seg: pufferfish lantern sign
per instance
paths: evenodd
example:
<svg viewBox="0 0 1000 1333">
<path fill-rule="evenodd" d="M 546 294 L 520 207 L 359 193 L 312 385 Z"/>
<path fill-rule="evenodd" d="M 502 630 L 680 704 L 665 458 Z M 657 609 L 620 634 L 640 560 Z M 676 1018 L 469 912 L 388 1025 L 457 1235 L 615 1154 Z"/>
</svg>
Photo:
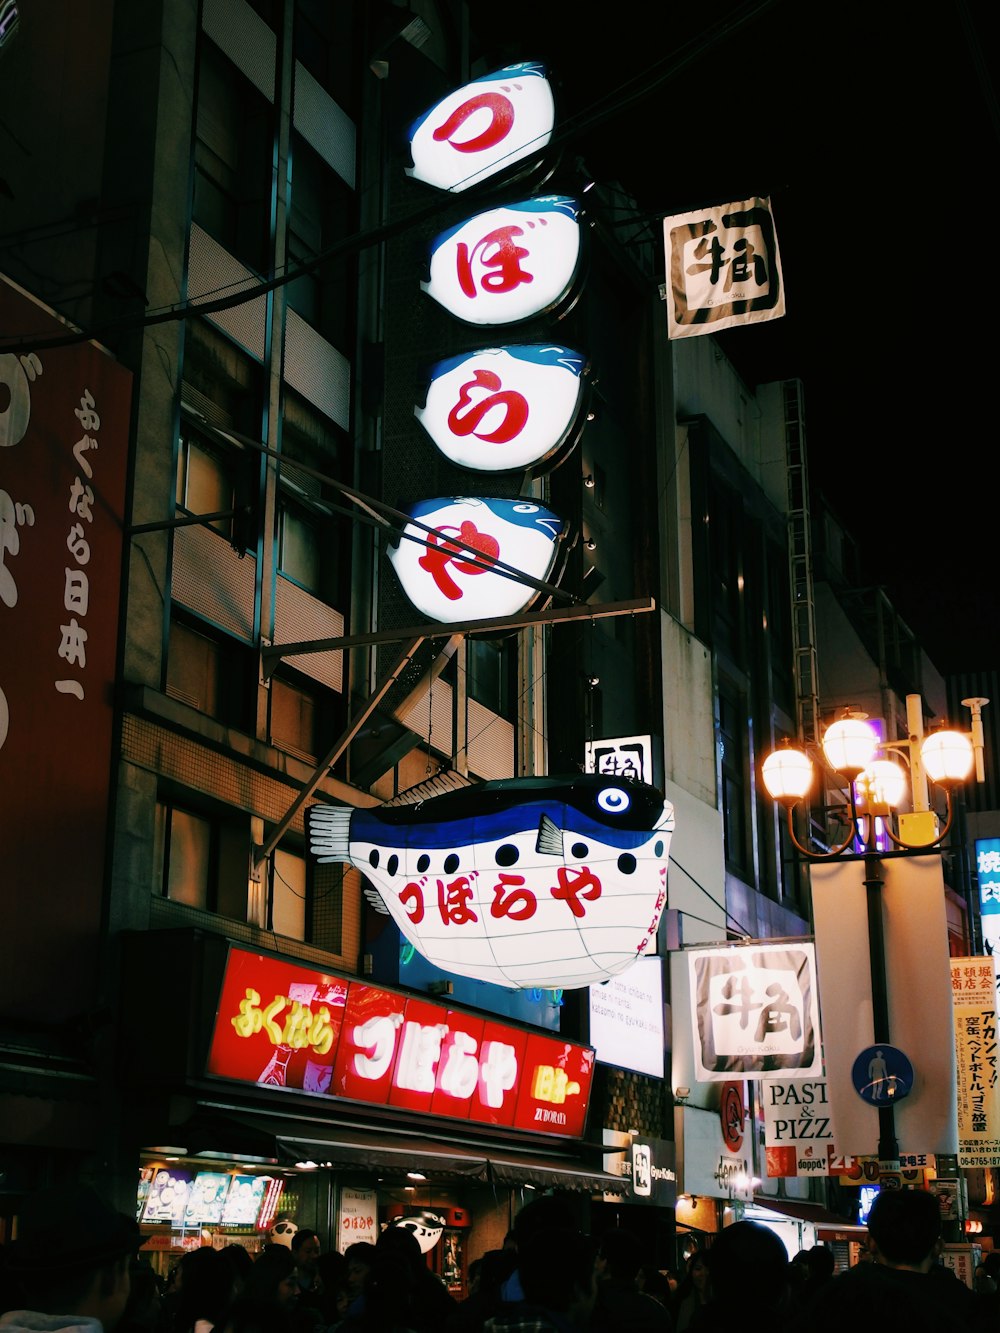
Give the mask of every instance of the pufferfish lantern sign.
<svg viewBox="0 0 1000 1333">
<path fill-rule="evenodd" d="M 305 813 L 310 852 L 319 863 L 348 862 L 372 881 L 401 932 L 429 961 L 457 975 L 516 988 L 581 988 L 619 974 L 655 945 L 656 929 L 666 901 L 669 846 L 674 824 L 673 807 L 649 784 L 593 775 L 495 780 L 410 806 L 365 809 L 314 804 Z"/>
</svg>

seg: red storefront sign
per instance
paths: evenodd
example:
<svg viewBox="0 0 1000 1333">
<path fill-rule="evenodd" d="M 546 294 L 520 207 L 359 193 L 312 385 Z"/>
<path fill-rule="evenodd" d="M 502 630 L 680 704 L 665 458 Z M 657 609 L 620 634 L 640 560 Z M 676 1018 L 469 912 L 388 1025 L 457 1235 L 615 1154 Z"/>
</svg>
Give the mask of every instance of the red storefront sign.
<svg viewBox="0 0 1000 1333">
<path fill-rule="evenodd" d="M 246 1082 L 460 1119 L 571 1137 L 582 1137 L 593 1076 L 594 1049 L 545 1034 L 530 1033 L 484 1017 L 457 1012 L 426 999 L 311 970 L 283 960 L 230 947 L 207 1065 L 207 1073 Z"/>
</svg>

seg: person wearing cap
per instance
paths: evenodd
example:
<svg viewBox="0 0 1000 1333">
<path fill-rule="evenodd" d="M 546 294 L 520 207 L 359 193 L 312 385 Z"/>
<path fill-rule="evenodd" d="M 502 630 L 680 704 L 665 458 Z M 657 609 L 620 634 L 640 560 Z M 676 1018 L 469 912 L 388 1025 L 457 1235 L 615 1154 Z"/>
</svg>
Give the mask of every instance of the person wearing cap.
<svg viewBox="0 0 1000 1333">
<path fill-rule="evenodd" d="M 122 1317 L 130 1291 L 130 1265 L 140 1245 L 139 1227 L 131 1216 L 114 1211 L 91 1187 L 78 1186 L 67 1189 L 45 1191 L 27 1200 L 20 1213 L 16 1238 L 3 1252 L 3 1274 L 7 1311 L 0 1316 L 0 1333 L 111 1333 Z"/>
</svg>

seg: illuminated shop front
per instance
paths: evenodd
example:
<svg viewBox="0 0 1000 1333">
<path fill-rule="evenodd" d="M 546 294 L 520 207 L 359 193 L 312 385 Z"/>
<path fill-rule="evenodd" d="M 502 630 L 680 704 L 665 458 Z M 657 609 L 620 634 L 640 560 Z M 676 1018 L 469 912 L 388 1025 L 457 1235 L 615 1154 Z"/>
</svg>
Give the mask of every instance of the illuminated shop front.
<svg viewBox="0 0 1000 1333">
<path fill-rule="evenodd" d="M 327 1249 L 374 1238 L 385 1225 L 406 1225 L 419 1236 L 430 1266 L 463 1296 L 467 1263 L 489 1248 L 499 1248 L 518 1208 L 533 1192 L 554 1188 L 578 1192 L 582 1211 L 591 1197 L 624 1191 L 621 1180 L 601 1168 L 600 1147 L 588 1151 L 583 1143 L 594 1074 L 593 1048 L 419 995 L 411 995 L 226 941 L 170 931 L 163 950 L 200 961 L 202 1019 L 181 1025 L 182 1006 L 174 995 L 173 1043 L 130 1042 L 139 1064 L 131 1080 L 141 1132 L 137 1208 L 145 1250 L 164 1271 L 186 1248 L 236 1243 L 253 1251 L 303 1225 L 318 1231 Z"/>
</svg>

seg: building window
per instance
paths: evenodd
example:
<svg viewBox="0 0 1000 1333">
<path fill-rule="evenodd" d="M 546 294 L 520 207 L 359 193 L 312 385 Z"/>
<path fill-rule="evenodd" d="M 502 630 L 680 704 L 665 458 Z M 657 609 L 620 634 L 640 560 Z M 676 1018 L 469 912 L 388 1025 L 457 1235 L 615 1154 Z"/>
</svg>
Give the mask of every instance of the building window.
<svg viewBox="0 0 1000 1333">
<path fill-rule="evenodd" d="M 352 191 L 307 143 L 299 134 L 293 136 L 293 154 L 288 236 L 288 268 L 294 272 L 355 230 L 356 202 Z M 341 260 L 301 274 L 286 284 L 288 305 L 344 355 L 351 353 L 354 312 L 353 287 L 354 263 Z"/>
<path fill-rule="evenodd" d="M 198 79 L 193 220 L 238 260 L 257 273 L 266 272 L 266 245 L 269 233 L 272 150 L 272 106 L 209 40 L 201 42 Z"/>
<path fill-rule="evenodd" d="M 226 514 L 205 523 L 226 538 L 239 551 L 257 553 L 257 459 L 249 451 L 225 448 L 202 435 L 186 421 L 182 421 L 177 459 L 176 498 L 178 506 L 190 515 Z"/>
<path fill-rule="evenodd" d="M 248 655 L 239 644 L 223 635 L 214 635 L 192 622 L 175 615 L 170 622 L 165 690 L 168 695 L 229 726 L 244 727 L 246 720 Z"/>
<path fill-rule="evenodd" d="M 287 388 L 283 400 L 282 460 L 279 475 L 278 519 L 278 566 L 280 573 L 330 606 L 341 607 L 347 599 L 342 580 L 351 533 L 351 521 L 333 509 L 342 501 L 338 491 L 325 477 L 337 481 L 348 452 L 336 427 Z"/>
<path fill-rule="evenodd" d="M 154 851 L 153 894 L 179 904 L 245 921 L 247 916 L 249 829 L 245 821 L 227 818 L 165 799 L 157 803 Z"/>
<path fill-rule="evenodd" d="M 471 638 L 466 639 L 466 679 L 468 696 L 492 712 L 509 719 L 513 716 L 516 689 L 517 641 L 515 637 L 495 640 Z"/>
<path fill-rule="evenodd" d="M 361 109 L 359 72 L 364 68 L 357 58 L 359 34 L 364 7 L 353 3 L 332 3 L 328 0 L 295 0 L 294 56 L 353 119 L 357 119 Z"/>
<path fill-rule="evenodd" d="M 277 676 L 273 676 L 271 684 L 270 695 L 270 740 L 273 745 L 308 762 L 316 759 L 320 755 L 319 721 L 320 709 L 314 692 Z"/>
<path fill-rule="evenodd" d="M 752 863 L 749 825 L 748 748 L 747 744 L 748 724 L 745 697 L 732 683 L 720 683 L 718 700 L 719 720 L 720 781 L 726 866 L 746 881 L 752 883 Z"/>
<path fill-rule="evenodd" d="M 310 944 L 333 953 L 341 953 L 344 934 L 344 907 L 343 884 L 344 869 L 342 865 L 318 866 L 310 864 L 302 854 L 291 848 L 277 848 L 268 861 L 266 927 L 276 935 Z"/>
<path fill-rule="evenodd" d="M 304 857 L 278 848 L 270 859 L 270 880 L 267 929 L 291 939 L 303 941 L 307 940 L 307 910 L 308 906 L 306 861 Z"/>
</svg>

